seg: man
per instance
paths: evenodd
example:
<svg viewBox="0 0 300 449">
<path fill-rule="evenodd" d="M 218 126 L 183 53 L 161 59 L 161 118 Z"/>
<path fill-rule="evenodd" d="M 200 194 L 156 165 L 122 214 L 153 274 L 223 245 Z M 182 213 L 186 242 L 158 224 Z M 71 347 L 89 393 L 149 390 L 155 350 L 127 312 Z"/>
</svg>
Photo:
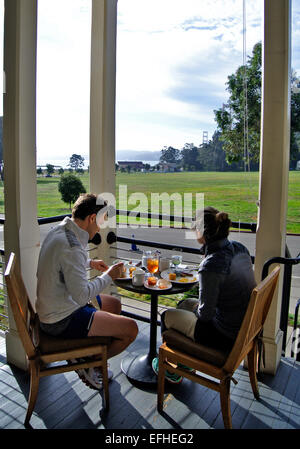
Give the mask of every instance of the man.
<svg viewBox="0 0 300 449">
<path fill-rule="evenodd" d="M 88 259 L 86 248 L 88 243 L 100 229 L 100 225 L 105 220 L 106 206 L 105 202 L 98 204 L 96 194 L 82 194 L 74 204 L 71 218 L 67 217 L 58 225 L 51 229 L 43 242 L 40 252 L 37 273 L 37 298 L 36 307 L 42 330 L 48 334 L 65 338 L 81 338 L 93 336 L 108 336 L 115 337 L 108 347 L 108 359 L 120 353 L 136 339 L 138 328 L 134 320 L 120 315 L 121 311 L 120 301 L 115 297 L 105 294 L 99 295 L 113 280 L 121 276 L 123 263 L 119 263 L 109 267 L 101 260 L 94 260 Z M 77 370 L 80 377 L 90 388 L 102 389 L 101 372 L 96 368 L 87 370 Z M 87 280 L 87 267 L 101 271 L 101 275 L 92 280 Z M 97 296 L 100 311 L 88 303 Z M 108 376 L 112 378 L 112 372 Z"/>
</svg>

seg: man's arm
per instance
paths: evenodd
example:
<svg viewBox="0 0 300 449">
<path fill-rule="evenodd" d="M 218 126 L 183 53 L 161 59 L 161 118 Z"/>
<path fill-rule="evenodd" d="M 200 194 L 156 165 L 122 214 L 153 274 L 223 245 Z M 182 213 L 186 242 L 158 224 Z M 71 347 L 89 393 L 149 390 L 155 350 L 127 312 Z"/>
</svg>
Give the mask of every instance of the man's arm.
<svg viewBox="0 0 300 449">
<path fill-rule="evenodd" d="M 117 264 L 109 268 L 101 275 L 92 280 L 87 280 L 86 267 L 86 257 L 83 251 L 79 251 L 78 249 L 71 249 L 61 257 L 60 263 L 66 288 L 74 301 L 81 305 L 84 305 L 106 288 L 113 280 L 121 275 L 121 271 L 122 263 Z"/>
</svg>

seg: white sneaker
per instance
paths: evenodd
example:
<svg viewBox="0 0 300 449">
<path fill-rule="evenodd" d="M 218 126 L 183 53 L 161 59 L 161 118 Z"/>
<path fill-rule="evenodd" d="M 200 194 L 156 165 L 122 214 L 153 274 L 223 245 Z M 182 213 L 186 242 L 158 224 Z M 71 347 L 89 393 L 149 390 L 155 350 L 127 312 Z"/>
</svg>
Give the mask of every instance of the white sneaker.
<svg viewBox="0 0 300 449">
<path fill-rule="evenodd" d="M 102 381 L 103 381 L 102 372 L 100 368 L 98 367 L 94 367 L 96 368 L 80 369 L 79 369 L 75 371 L 78 375 L 81 380 L 89 387 L 93 389 L 100 390 L 101 390 L 103 386 Z M 110 381 L 113 377 L 113 373 L 109 368 L 108 370 L 108 381 Z"/>
</svg>

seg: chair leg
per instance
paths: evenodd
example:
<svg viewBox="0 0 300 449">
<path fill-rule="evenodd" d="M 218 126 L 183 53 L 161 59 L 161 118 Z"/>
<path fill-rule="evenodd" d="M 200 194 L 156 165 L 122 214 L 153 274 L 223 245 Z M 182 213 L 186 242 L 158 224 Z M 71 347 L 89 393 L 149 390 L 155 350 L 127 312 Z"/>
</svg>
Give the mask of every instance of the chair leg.
<svg viewBox="0 0 300 449">
<path fill-rule="evenodd" d="M 159 364 L 158 381 L 157 400 L 157 407 L 159 412 L 163 412 L 164 391 L 165 383 L 165 371 L 163 365 L 163 350 L 159 349 Z"/>
<path fill-rule="evenodd" d="M 38 362 L 34 361 L 30 361 L 29 363 L 30 375 L 30 390 L 28 402 L 27 412 L 24 423 L 26 427 L 27 426 L 29 425 L 29 422 L 34 409 L 38 393 L 39 383 L 39 377 L 40 370 L 38 364 Z"/>
<path fill-rule="evenodd" d="M 256 372 L 257 366 L 257 360 L 258 356 L 257 349 L 257 344 L 254 344 L 254 345 L 250 352 L 249 352 L 247 357 L 248 361 L 248 368 L 249 376 L 253 393 L 256 399 L 259 399 L 259 392 L 257 378 Z"/>
<path fill-rule="evenodd" d="M 224 378 L 220 383 L 220 395 L 221 409 L 223 418 L 224 426 L 227 429 L 231 429 L 232 427 L 231 411 L 230 406 L 230 378 Z"/>
<path fill-rule="evenodd" d="M 108 377 L 107 360 L 106 356 L 104 356 L 102 370 L 103 391 L 104 394 L 103 395 L 104 407 L 103 407 L 107 412 L 109 409 L 109 384 Z"/>
</svg>

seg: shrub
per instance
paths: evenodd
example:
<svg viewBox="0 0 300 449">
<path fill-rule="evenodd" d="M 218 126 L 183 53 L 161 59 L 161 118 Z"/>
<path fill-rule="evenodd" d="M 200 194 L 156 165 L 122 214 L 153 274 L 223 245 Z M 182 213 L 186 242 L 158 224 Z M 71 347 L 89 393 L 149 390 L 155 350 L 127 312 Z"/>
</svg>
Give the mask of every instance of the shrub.
<svg viewBox="0 0 300 449">
<path fill-rule="evenodd" d="M 64 202 L 69 204 L 70 210 L 71 210 L 72 205 L 76 200 L 81 193 L 87 193 L 80 179 L 76 175 L 72 174 L 66 174 L 62 175 L 58 185 L 58 189 L 61 194 L 61 197 Z"/>
</svg>

